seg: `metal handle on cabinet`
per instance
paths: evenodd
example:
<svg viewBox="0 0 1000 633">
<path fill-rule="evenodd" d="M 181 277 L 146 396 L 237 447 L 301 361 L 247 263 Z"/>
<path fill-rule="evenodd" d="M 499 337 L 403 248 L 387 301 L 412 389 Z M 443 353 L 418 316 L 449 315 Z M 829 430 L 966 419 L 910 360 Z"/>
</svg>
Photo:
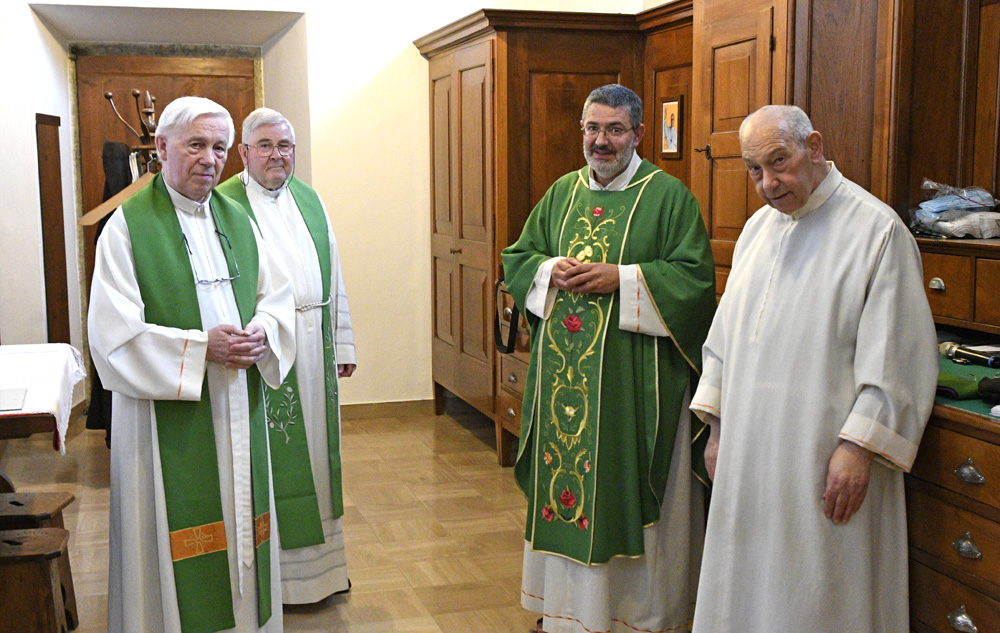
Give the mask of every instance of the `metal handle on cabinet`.
<svg viewBox="0 0 1000 633">
<path fill-rule="evenodd" d="M 503 314 L 505 318 L 509 319 L 512 315 L 512 309 L 506 306 L 503 310 Z"/>
<path fill-rule="evenodd" d="M 517 382 L 517 378 L 516 374 L 512 372 L 508 377 L 507 379 L 508 383 L 512 384 L 516 384 Z"/>
<path fill-rule="evenodd" d="M 955 473 L 959 480 L 970 484 L 981 485 L 985 483 L 985 479 L 970 457 L 962 464 L 954 470 Z"/>
<path fill-rule="evenodd" d="M 516 413 L 514 409 L 512 408 L 508 408 L 506 412 L 507 417 L 511 418 L 512 419 L 516 417 Z"/>
<path fill-rule="evenodd" d="M 461 248 L 452 248 L 448 250 L 450 254 L 459 254 L 463 251 L 462 250 Z"/>
<path fill-rule="evenodd" d="M 930 290 L 939 291 L 944 291 L 946 288 L 944 280 L 938 277 L 934 277 L 929 281 L 928 287 Z"/>
<path fill-rule="evenodd" d="M 983 555 L 978 548 L 977 544 L 972 540 L 971 533 L 968 531 L 960 537 L 953 541 L 952 546 L 958 554 L 966 558 L 974 560 L 979 560 L 983 558 Z"/>
<path fill-rule="evenodd" d="M 961 605 L 959 608 L 948 614 L 948 620 L 953 629 L 962 633 L 978 633 L 978 629 L 969 615 L 964 605 Z"/>
</svg>

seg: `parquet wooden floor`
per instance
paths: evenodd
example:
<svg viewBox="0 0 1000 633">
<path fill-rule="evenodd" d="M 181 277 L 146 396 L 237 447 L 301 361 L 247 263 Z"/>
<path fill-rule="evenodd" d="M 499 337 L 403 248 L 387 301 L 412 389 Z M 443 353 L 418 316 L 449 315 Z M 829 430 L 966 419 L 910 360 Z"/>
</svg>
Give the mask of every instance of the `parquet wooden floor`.
<svg viewBox="0 0 1000 633">
<path fill-rule="evenodd" d="M 512 471 L 497 466 L 491 420 L 451 402 L 446 415 L 344 421 L 343 426 L 345 512 L 344 533 L 352 591 L 315 605 L 284 608 L 284 631 L 291 633 L 525 633 L 537 616 L 520 608 L 519 597 L 526 502 L 514 483 Z M 102 432 L 84 430 L 82 418 L 71 423 L 65 457 L 51 450 L 50 436 L 8 441 L 0 465 L 20 491 L 65 490 L 77 496 L 64 515 L 66 526 L 71 532 L 70 549 L 81 624 L 77 633 L 102 633 L 106 630 L 108 498 L 108 453 Z"/>
</svg>

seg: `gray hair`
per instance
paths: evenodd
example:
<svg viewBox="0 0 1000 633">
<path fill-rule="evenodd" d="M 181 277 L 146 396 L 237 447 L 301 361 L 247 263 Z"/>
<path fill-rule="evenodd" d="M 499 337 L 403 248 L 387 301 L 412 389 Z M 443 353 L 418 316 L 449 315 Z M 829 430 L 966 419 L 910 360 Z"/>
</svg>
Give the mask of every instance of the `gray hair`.
<svg viewBox="0 0 1000 633">
<path fill-rule="evenodd" d="M 279 112 L 269 108 L 263 107 L 255 110 L 249 114 L 243 122 L 242 131 L 242 143 L 246 144 L 252 137 L 257 128 L 264 125 L 278 125 L 283 124 L 287 125 L 291 135 L 291 142 L 295 143 L 295 133 L 292 124 Z"/>
<path fill-rule="evenodd" d="M 232 146 L 235 135 L 234 124 L 228 111 L 221 105 L 207 98 L 191 96 L 184 96 L 174 100 L 164 108 L 157 123 L 156 138 L 162 136 L 167 137 L 174 133 L 184 129 L 192 123 L 200 116 L 216 116 L 224 118 L 227 124 L 228 132 L 227 150 Z"/>
<path fill-rule="evenodd" d="M 739 137 L 742 142 L 744 131 L 749 121 L 759 114 L 771 114 L 776 120 L 777 126 L 783 138 L 796 142 L 801 147 L 805 147 L 807 137 L 815 130 L 807 114 L 799 106 L 789 105 L 767 105 L 760 108 L 745 118 L 739 127 Z"/>
<path fill-rule="evenodd" d="M 643 116 L 643 106 L 642 101 L 635 92 L 619 84 L 608 84 L 593 90 L 586 99 L 581 119 L 586 119 L 587 110 L 592 103 L 599 103 L 614 108 L 624 107 L 628 110 L 631 126 L 636 129 L 642 124 Z"/>
</svg>

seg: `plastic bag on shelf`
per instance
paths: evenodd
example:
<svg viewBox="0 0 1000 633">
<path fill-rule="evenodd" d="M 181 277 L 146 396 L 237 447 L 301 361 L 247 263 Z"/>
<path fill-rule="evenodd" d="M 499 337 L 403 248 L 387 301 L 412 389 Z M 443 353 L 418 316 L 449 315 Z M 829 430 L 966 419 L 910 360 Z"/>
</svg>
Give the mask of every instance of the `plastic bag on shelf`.
<svg viewBox="0 0 1000 633">
<path fill-rule="evenodd" d="M 990 193 L 980 187 L 959 188 L 924 179 L 921 188 L 935 193 L 931 199 L 919 204 L 919 208 L 912 212 L 911 228 L 916 232 L 948 237 L 1000 238 L 1000 213 L 992 211 L 998 202 Z"/>
</svg>

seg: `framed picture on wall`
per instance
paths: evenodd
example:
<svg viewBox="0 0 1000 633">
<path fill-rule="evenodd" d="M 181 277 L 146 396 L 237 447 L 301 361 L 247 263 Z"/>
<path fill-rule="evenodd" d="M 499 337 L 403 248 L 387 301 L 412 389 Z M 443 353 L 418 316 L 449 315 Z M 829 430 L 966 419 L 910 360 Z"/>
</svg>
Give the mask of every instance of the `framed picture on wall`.
<svg viewBox="0 0 1000 633">
<path fill-rule="evenodd" d="M 681 158 L 682 125 L 682 117 L 683 95 L 665 97 L 661 104 L 661 153 L 664 158 Z"/>
</svg>

